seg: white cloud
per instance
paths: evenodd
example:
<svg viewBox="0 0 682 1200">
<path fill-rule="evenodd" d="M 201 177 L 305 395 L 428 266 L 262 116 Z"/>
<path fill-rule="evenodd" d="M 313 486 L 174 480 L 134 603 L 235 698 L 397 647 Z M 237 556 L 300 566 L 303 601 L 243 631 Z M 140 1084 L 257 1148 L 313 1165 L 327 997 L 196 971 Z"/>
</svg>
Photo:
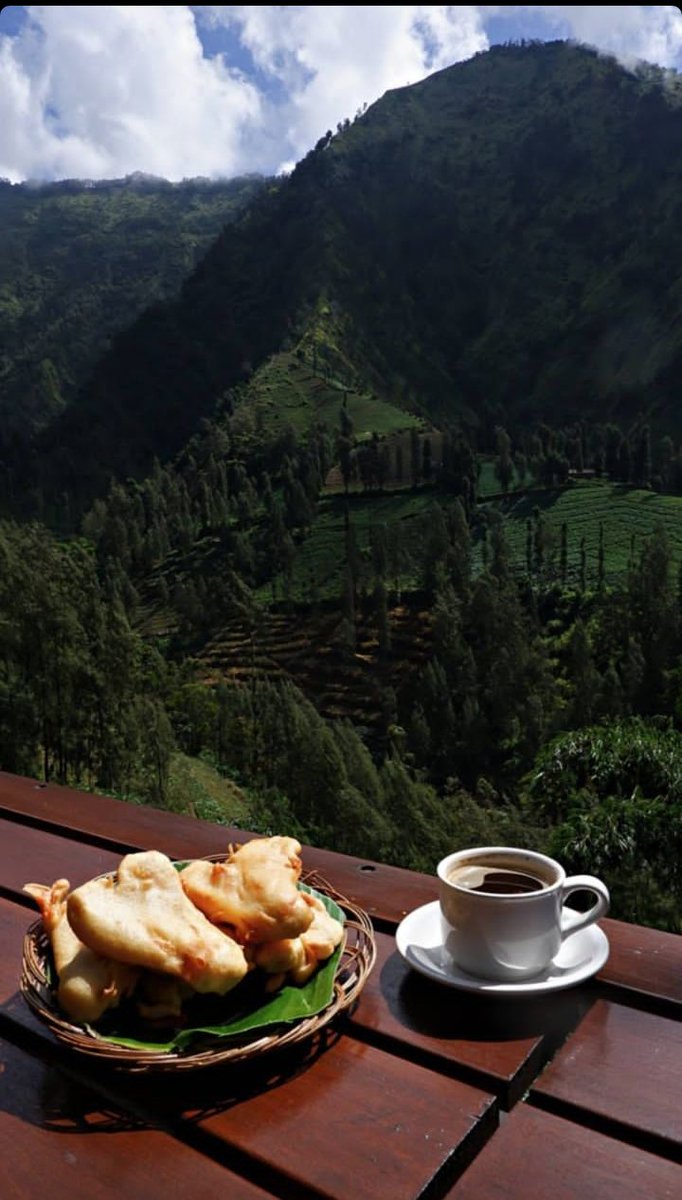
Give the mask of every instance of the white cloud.
<svg viewBox="0 0 682 1200">
<path fill-rule="evenodd" d="M 678 7 L 669 5 L 542 6 L 486 6 L 481 9 L 484 16 L 503 13 L 507 16 L 537 13 L 557 29 L 559 35 L 566 30 L 576 39 L 615 55 L 628 66 L 642 59 L 663 66 L 682 66 L 682 15 Z"/>
<path fill-rule="evenodd" d="M 112 176 L 140 170 L 173 178 L 202 174 L 231 174 L 246 167 L 250 131 L 262 127 L 262 103 L 257 89 L 218 58 L 205 59 L 192 14 L 187 6 L 53 6 L 31 6 L 29 25 L 15 38 L 0 38 L 0 120 L 0 174 L 14 179 L 25 177 Z"/>
<path fill-rule="evenodd" d="M 285 87 L 288 101 L 270 115 L 280 132 L 282 159 L 303 154 L 326 130 L 357 111 L 365 103 L 372 103 L 388 89 L 417 81 L 433 70 L 466 58 L 488 46 L 477 6 L 213 6 L 200 9 L 202 18 L 234 29 L 260 69 Z"/>
<path fill-rule="evenodd" d="M 516 36 L 524 35 L 524 19 L 542 17 L 545 27 L 613 52 L 627 62 L 641 57 L 665 65 L 682 65 L 682 15 L 672 6 L 164 6 L 31 6 L 28 24 L 13 38 L 0 36 L 0 176 L 48 178 L 117 176 L 138 170 L 174 178 L 198 174 L 227 175 L 250 170 L 272 170 L 296 160 L 327 130 L 391 88 L 419 80 L 431 71 L 466 58 L 489 45 L 486 26 L 492 16 L 504 14 Z M 211 26 L 224 27 L 238 51 L 237 60 L 256 69 L 237 71 L 225 53 L 206 57 L 200 37 Z"/>
</svg>

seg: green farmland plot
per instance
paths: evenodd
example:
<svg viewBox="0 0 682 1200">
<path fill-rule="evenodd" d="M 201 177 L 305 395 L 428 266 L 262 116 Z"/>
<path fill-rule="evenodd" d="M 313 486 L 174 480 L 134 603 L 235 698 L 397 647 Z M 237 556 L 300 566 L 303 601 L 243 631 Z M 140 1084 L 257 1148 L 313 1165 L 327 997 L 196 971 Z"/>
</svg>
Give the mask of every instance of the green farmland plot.
<svg viewBox="0 0 682 1200">
<path fill-rule="evenodd" d="M 406 492 L 377 496 L 351 496 L 349 500 L 350 519 L 360 564 L 360 581 L 370 587 L 373 574 L 371 562 L 371 528 L 383 527 L 390 546 L 387 585 L 392 587 L 397 578 L 400 588 L 410 590 L 416 586 L 424 533 L 422 523 L 416 518 L 426 513 L 434 497 L 424 492 Z M 289 598 L 296 603 L 310 601 L 314 595 L 320 600 L 341 598 L 345 575 L 346 543 L 344 521 L 344 500 L 340 497 L 331 497 L 321 502 L 317 519 L 310 534 L 297 548 L 292 567 Z M 262 603 L 268 603 L 273 597 L 273 585 L 269 583 L 259 589 L 258 596 Z M 284 575 L 280 574 L 274 581 L 275 595 L 281 599 L 286 593 Z"/>
<path fill-rule="evenodd" d="M 316 423 L 324 423 L 332 434 L 338 427 L 340 409 L 345 399 L 353 425 L 355 440 L 363 440 L 375 433 L 384 435 L 424 425 L 420 418 L 370 393 L 361 393 L 344 387 L 342 382 L 333 378 L 324 378 L 312 370 L 311 365 L 288 352 L 273 355 L 256 373 L 249 384 L 247 400 L 261 426 L 270 432 L 289 424 L 300 436 Z"/>
<path fill-rule="evenodd" d="M 503 492 L 495 471 L 495 460 L 490 458 L 480 458 L 479 463 L 478 494 L 481 499 Z M 515 468 L 513 468 L 509 491 L 514 491 L 519 489 L 521 485 Z"/>
<path fill-rule="evenodd" d="M 561 527 L 564 522 L 567 528 L 567 557 L 569 576 L 575 579 L 580 569 L 581 540 L 585 540 L 587 580 L 593 582 L 597 576 L 600 526 L 604 528 L 605 576 L 614 578 L 626 571 L 632 548 L 638 554 L 645 539 L 651 535 L 659 524 L 663 525 L 669 537 L 674 563 L 682 564 L 682 497 L 665 495 L 599 480 L 577 481 L 565 488 L 551 491 L 530 493 L 510 502 L 504 525 L 507 539 L 514 562 L 522 569 L 526 561 L 527 520 L 534 522 L 537 510 L 550 533 L 549 556 L 558 568 Z"/>
</svg>

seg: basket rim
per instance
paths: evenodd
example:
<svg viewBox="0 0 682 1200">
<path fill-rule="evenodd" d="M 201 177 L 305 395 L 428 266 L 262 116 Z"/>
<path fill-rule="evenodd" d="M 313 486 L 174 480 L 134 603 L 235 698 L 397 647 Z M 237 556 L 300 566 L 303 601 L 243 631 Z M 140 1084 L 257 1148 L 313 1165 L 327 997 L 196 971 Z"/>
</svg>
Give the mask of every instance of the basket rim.
<svg viewBox="0 0 682 1200">
<path fill-rule="evenodd" d="M 173 1071 L 204 1068 L 223 1063 L 241 1063 L 310 1039 L 356 1001 L 376 960 L 377 951 L 373 928 L 368 914 L 339 892 L 316 870 L 302 872 L 300 881 L 334 900 L 344 912 L 344 941 L 334 977 L 332 999 L 322 1011 L 313 1015 L 239 1034 L 197 1038 L 202 1048 L 170 1051 L 145 1050 L 119 1045 L 72 1021 L 61 1011 L 47 973 L 50 942 L 40 917 L 33 921 L 24 935 L 20 989 L 26 1003 L 59 1041 L 75 1051 L 118 1069 L 134 1072 Z M 223 855 L 204 856 L 204 861 L 223 861 Z M 198 860 L 177 859 L 181 862 Z"/>
</svg>

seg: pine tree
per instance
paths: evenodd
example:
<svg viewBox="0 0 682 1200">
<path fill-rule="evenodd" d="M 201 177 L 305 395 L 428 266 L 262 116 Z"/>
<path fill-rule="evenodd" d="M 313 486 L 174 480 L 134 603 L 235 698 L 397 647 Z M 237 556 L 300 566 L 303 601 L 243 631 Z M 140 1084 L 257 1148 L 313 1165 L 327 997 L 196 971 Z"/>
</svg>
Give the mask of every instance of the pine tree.
<svg viewBox="0 0 682 1200">
<path fill-rule="evenodd" d="M 377 626 L 379 654 L 382 659 L 388 658 L 391 648 L 391 642 L 386 591 L 383 581 L 380 577 L 375 584 L 374 595 L 374 604 Z"/>
<path fill-rule="evenodd" d="M 398 441 L 395 448 L 395 479 L 398 484 L 402 484 L 403 480 L 404 467 L 403 458 L 403 448 L 402 443 Z"/>
<path fill-rule="evenodd" d="M 560 577 L 562 585 L 566 585 L 567 580 L 568 558 L 568 542 L 567 523 L 563 522 L 561 528 L 560 557 Z"/>
<path fill-rule="evenodd" d="M 432 447 L 430 437 L 425 437 L 423 442 L 422 451 L 422 478 L 427 483 L 431 481 L 433 467 L 432 466 Z"/>
<path fill-rule="evenodd" d="M 500 426 L 495 429 L 496 449 L 495 474 L 505 495 L 508 493 L 514 470 L 511 453 L 511 440 L 505 430 Z"/>
<path fill-rule="evenodd" d="M 420 440 L 417 429 L 413 427 L 410 431 L 410 448 L 411 470 L 411 483 L 414 489 L 419 482 L 420 478 L 421 461 L 422 463 Z"/>
<path fill-rule="evenodd" d="M 599 532 L 598 555 L 598 590 L 603 593 L 605 581 L 605 563 L 604 540 L 604 530 L 603 523 L 600 523 Z"/>
</svg>

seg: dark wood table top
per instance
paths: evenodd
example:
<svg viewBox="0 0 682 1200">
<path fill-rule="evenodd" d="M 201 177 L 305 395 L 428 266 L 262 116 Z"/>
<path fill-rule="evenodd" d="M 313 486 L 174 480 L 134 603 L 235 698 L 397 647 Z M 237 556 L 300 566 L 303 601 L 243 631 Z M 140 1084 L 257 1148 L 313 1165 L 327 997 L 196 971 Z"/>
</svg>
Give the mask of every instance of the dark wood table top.
<svg viewBox="0 0 682 1200">
<path fill-rule="evenodd" d="M 356 1006 L 314 1043 L 246 1064 L 168 1076 L 137 1076 L 110 1070 L 62 1046 L 28 1008 L 18 990 L 22 938 L 35 913 L 21 885 L 67 876 L 74 885 L 115 865 L 127 850 L 157 848 L 178 859 L 219 852 L 249 834 L 0 773 L 0 1192 L 1 1200 L 163 1197 L 298 1198 L 423 1200 L 547 1200 L 670 1198 L 682 1194 L 682 940 L 676 936 L 607 919 L 602 923 L 612 950 L 599 976 L 575 988 L 530 1000 L 485 999 L 443 987 L 409 970 L 395 948 L 394 931 L 403 915 L 437 896 L 434 878 L 305 846 L 302 859 L 373 917 L 378 949 L 377 963 Z"/>
</svg>

